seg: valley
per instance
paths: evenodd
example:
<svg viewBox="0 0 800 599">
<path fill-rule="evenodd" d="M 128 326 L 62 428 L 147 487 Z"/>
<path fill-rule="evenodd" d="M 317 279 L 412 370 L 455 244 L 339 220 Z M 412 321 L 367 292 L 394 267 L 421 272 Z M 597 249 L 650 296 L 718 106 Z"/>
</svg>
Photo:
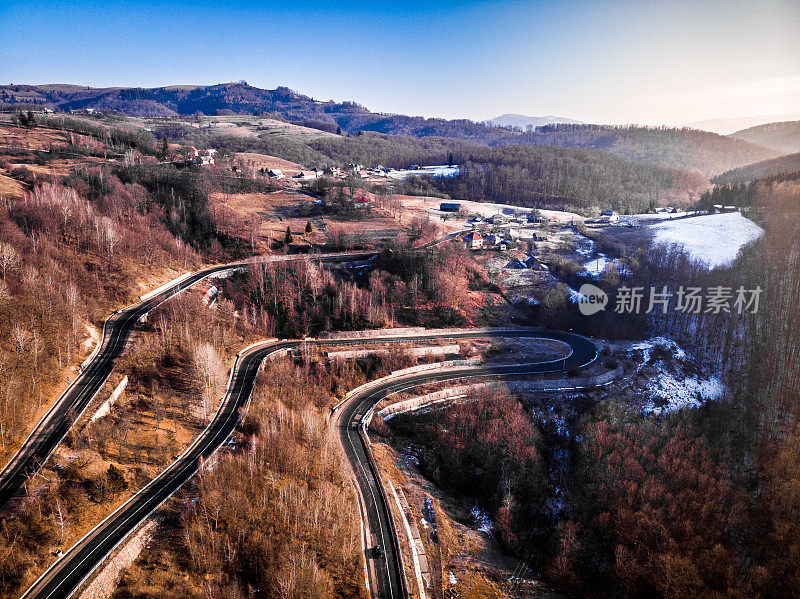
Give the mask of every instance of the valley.
<svg viewBox="0 0 800 599">
<path fill-rule="evenodd" d="M 791 596 L 791 577 L 781 555 L 795 549 L 792 484 L 800 477 L 792 454 L 796 418 L 798 321 L 790 304 L 798 290 L 797 201 L 800 176 L 791 166 L 791 126 L 726 136 L 688 129 L 555 123 L 520 130 L 472 122 L 374 113 L 353 102 L 321 102 L 285 88 L 266 90 L 239 83 L 213 86 L 171 86 L 149 89 L 11 85 L 0 88 L 0 219 L 0 446 L 5 465 L 0 481 L 0 595 L 28 597 L 591 597 Z M 589 295 L 606 303 L 588 312 Z"/>
</svg>

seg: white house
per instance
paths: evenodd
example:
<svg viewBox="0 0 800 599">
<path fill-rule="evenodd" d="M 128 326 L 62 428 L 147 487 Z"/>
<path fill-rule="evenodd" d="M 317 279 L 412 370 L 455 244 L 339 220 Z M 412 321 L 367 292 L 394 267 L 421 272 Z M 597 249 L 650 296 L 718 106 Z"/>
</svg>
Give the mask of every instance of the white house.
<svg viewBox="0 0 800 599">
<path fill-rule="evenodd" d="M 482 235 L 477 231 L 473 231 L 465 236 L 464 239 L 465 240 L 467 249 L 472 249 L 474 250 L 483 248 L 484 243 Z"/>
</svg>

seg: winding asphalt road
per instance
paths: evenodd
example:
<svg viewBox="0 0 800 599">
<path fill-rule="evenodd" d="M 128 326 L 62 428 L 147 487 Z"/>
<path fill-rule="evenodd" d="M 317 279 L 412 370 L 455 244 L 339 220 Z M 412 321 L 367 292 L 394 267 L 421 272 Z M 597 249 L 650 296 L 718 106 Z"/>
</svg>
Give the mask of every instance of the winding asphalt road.
<svg viewBox="0 0 800 599">
<path fill-rule="evenodd" d="M 476 337 L 538 337 L 563 341 L 571 347 L 573 353 L 565 360 L 516 366 L 458 367 L 411 374 L 377 382 L 352 395 L 336 412 L 335 417 L 344 451 L 350 461 L 358 487 L 363 519 L 385 554 L 377 559 L 370 546 L 367 551 L 369 584 L 375 597 L 399 598 L 406 596 L 391 517 L 379 486 L 377 475 L 369 461 L 364 439 L 354 431 L 364 413 L 389 393 L 432 381 L 450 380 L 470 376 L 510 376 L 558 370 L 565 366 L 582 366 L 594 360 L 597 354 L 594 344 L 588 339 L 567 333 L 528 329 L 489 331 L 481 329 L 410 334 L 401 336 L 344 338 L 267 342 L 244 350 L 237 358 L 225 397 L 208 428 L 163 472 L 84 537 L 39 578 L 23 597 L 46 599 L 67 598 L 82 583 L 116 546 L 196 472 L 201 461 L 210 457 L 232 434 L 247 406 L 263 359 L 278 351 L 292 349 L 307 343 L 323 346 L 338 345 L 363 345 L 388 342 L 427 341 Z"/>
<path fill-rule="evenodd" d="M 374 256 L 376 252 L 354 252 L 337 254 L 269 256 L 205 268 L 175 282 L 155 295 L 117 312 L 106 320 L 103 327 L 103 336 L 99 350 L 94 357 L 65 391 L 34 429 L 19 450 L 0 473 L 0 510 L 4 507 L 12 497 L 24 487 L 28 479 L 39 470 L 89 404 L 108 378 L 117 359 L 122 353 L 133 329 L 139 319 L 163 302 L 203 279 L 216 274 L 245 267 L 253 263 L 310 259 L 326 262 L 342 262 L 360 260 Z"/>
<path fill-rule="evenodd" d="M 370 458 L 366 433 L 359 433 L 359 427 L 366 414 L 380 401 L 389 395 L 428 383 L 474 377 L 500 378 L 561 371 L 565 367 L 584 367 L 597 358 L 597 349 L 591 341 L 581 336 L 551 331 L 523 329 L 514 331 L 499 331 L 487 334 L 474 333 L 454 335 L 448 339 L 482 336 L 491 337 L 535 337 L 562 341 L 571 347 L 573 353 L 564 360 L 516 365 L 455 367 L 410 374 L 399 378 L 389 377 L 378 381 L 351 395 L 339 411 L 336 420 L 342 445 L 350 463 L 358 488 L 362 518 L 368 531 L 365 535 L 367 539 L 375 538 L 384 556 L 376 558 L 373 544 L 368 545 L 366 553 L 368 583 L 374 597 L 393 599 L 407 597 L 399 555 L 399 540 L 396 536 L 389 507 L 381 483 Z"/>
</svg>

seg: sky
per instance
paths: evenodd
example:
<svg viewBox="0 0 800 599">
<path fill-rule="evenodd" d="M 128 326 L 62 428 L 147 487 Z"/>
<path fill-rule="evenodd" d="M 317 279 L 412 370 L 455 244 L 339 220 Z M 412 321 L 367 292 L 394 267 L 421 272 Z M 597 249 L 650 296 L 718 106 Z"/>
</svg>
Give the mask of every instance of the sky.
<svg viewBox="0 0 800 599">
<path fill-rule="evenodd" d="M 247 2 L 216 0 L 119 2 L 112 0 L 4 0 L 0 5 L 0 84 L 73 83 L 100 87 L 115 86 L 155 87 L 176 84 L 211 84 L 240 80 L 268 89 L 283 85 L 321 100 L 354 100 L 378 112 L 483 120 L 505 113 L 563 116 L 594 123 L 632 123 L 677 125 L 718 117 L 800 113 L 800 3 L 796 0 L 703 1 L 693 0 L 478 2 L 341 1 Z"/>
</svg>

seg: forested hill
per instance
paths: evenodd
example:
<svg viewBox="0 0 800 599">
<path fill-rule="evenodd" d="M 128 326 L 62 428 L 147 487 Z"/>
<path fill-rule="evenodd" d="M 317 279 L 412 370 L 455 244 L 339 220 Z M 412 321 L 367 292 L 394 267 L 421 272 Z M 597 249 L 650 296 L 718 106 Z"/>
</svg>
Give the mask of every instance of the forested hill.
<svg viewBox="0 0 800 599">
<path fill-rule="evenodd" d="M 319 101 L 283 87 L 268 91 L 239 82 L 207 86 L 174 86 L 159 88 L 92 88 L 68 85 L 21 86 L 0 86 L 0 107 L 33 105 L 66 111 L 91 108 L 102 111 L 117 111 L 132 116 L 159 116 L 269 113 L 294 122 L 317 122 L 349 133 L 364 131 L 418 137 L 438 136 L 468 140 L 487 145 L 550 145 L 601 150 L 629 159 L 670 168 L 694 170 L 710 176 L 738 167 L 779 156 L 780 152 L 743 141 L 699 130 L 683 129 L 565 124 L 541 127 L 525 133 L 464 120 L 450 120 L 375 113 L 354 102 Z"/>
<path fill-rule="evenodd" d="M 381 115 L 373 115 L 367 109 L 352 102 L 318 101 L 284 87 L 268 90 L 251 86 L 243 82 L 203 86 L 170 86 L 159 88 L 94 88 L 71 85 L 18 85 L 0 86 L 0 105 L 12 105 L 29 104 L 65 111 L 87 109 L 102 111 L 116 111 L 132 116 L 164 116 L 229 113 L 251 114 L 263 112 L 276 114 L 290 120 L 315 119 L 332 123 L 359 115 L 371 115 L 374 121 Z"/>
<path fill-rule="evenodd" d="M 800 121 L 786 121 L 765 124 L 741 130 L 731 134 L 729 137 L 746 141 L 783 152 L 788 153 L 792 153 L 800 151 Z"/>
<path fill-rule="evenodd" d="M 327 136 L 305 140 L 297 136 L 265 136 L 257 138 L 228 135 L 214 135 L 196 131 L 181 140 L 197 147 L 213 147 L 234 152 L 256 152 L 280 157 L 309 167 L 348 163 L 379 164 L 396 168 L 406 168 L 414 164 L 446 164 L 452 162 L 462 165 L 461 173 L 454 177 L 429 180 L 413 180 L 404 185 L 400 192 L 419 195 L 443 192 L 454 198 L 498 202 L 530 207 L 566 209 L 588 214 L 610 208 L 623 212 L 640 212 L 659 205 L 680 205 L 692 202 L 709 188 L 708 180 L 698 173 L 639 163 L 604 152 L 577 148 L 514 146 L 490 147 L 470 141 L 433 136 L 421 138 L 367 132 L 349 136 Z"/>
<path fill-rule="evenodd" d="M 564 147 L 578 147 L 602 150 L 633 160 L 655 164 L 670 168 L 683 168 L 698 171 L 709 177 L 724 171 L 750 163 L 779 156 L 780 152 L 743 141 L 700 130 L 682 128 L 559 124 L 543 127 L 518 135 L 514 140 L 505 143 L 536 145 L 556 145 Z"/>
<path fill-rule="evenodd" d="M 720 185 L 728 183 L 747 182 L 784 173 L 800 171 L 800 152 L 773 159 L 762 161 L 722 173 L 712 179 L 713 183 Z"/>
</svg>

